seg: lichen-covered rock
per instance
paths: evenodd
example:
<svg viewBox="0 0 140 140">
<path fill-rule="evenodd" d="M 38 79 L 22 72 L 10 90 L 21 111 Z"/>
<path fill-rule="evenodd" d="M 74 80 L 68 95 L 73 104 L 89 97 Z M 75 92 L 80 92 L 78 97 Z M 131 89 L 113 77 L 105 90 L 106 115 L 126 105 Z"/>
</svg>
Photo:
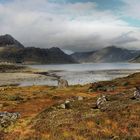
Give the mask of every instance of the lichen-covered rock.
<svg viewBox="0 0 140 140">
<path fill-rule="evenodd" d="M 140 99 L 140 88 L 138 87 L 136 87 L 136 90 L 134 92 L 134 98 L 136 99 Z"/>
<path fill-rule="evenodd" d="M 20 117 L 20 113 L 11 113 L 7 112 L 4 112 L 0 113 L 0 128 L 6 128 L 16 122 L 19 117 Z"/>
<path fill-rule="evenodd" d="M 59 79 L 58 82 L 58 88 L 67 88 L 68 86 L 68 81 L 64 79 Z"/>
<path fill-rule="evenodd" d="M 98 98 L 96 104 L 98 109 L 102 109 L 105 105 L 107 101 L 106 97 L 103 95 L 103 96 Z"/>
</svg>

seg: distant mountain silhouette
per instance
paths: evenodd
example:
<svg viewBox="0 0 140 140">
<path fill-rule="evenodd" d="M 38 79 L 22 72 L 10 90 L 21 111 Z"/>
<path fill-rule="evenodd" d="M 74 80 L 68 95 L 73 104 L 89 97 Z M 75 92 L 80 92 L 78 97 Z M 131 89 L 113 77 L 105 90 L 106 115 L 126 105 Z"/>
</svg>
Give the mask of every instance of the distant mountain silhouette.
<svg viewBox="0 0 140 140">
<path fill-rule="evenodd" d="M 76 52 L 72 54 L 71 55 L 73 59 L 79 62 L 84 62 L 89 61 L 86 59 L 90 58 L 88 57 L 92 55 L 96 52 L 94 51 L 90 51 L 92 52 Z"/>
<path fill-rule="evenodd" d="M 10 35 L 8 34 L 0 36 L 0 47 L 7 47 L 5 46 L 10 47 L 24 47 L 24 46 Z"/>
<path fill-rule="evenodd" d="M 104 48 L 97 51 L 88 52 L 84 53 L 85 52 L 81 53 L 75 53 L 70 56 L 74 57 L 72 58 L 80 62 L 90 62 L 99 63 L 114 62 L 126 62 L 134 58 L 138 55 L 140 51 L 130 50 L 125 49 L 116 47 L 117 46 L 110 46 L 105 48 Z"/>
<path fill-rule="evenodd" d="M 48 49 L 44 49 L 32 47 L 25 47 L 19 42 L 10 35 L 2 35 L 4 36 L 0 36 L 0 61 L 3 62 L 17 63 L 34 64 L 47 64 L 58 63 L 56 64 L 63 63 L 75 63 L 75 62 L 72 58 L 72 57 L 66 54 L 60 49 L 55 47 Z"/>
<path fill-rule="evenodd" d="M 131 60 L 130 62 L 139 63 L 140 63 L 140 55 L 138 55 L 138 56 Z"/>
<path fill-rule="evenodd" d="M 48 49 L 44 49 L 33 47 L 24 47 L 20 42 L 15 39 L 10 35 L 7 34 L 5 35 L 0 36 L 0 62 L 20 63 L 29 64 L 49 64 L 74 63 L 78 62 L 81 63 L 86 62 L 84 63 L 94 62 L 92 63 L 120 62 L 127 62 L 132 60 L 132 62 L 140 62 L 140 56 L 138 56 L 140 53 L 140 51 L 131 50 L 115 47 L 117 46 L 110 46 L 96 51 L 86 52 L 77 52 L 70 55 L 65 54 L 62 50 L 56 47 L 55 47 Z"/>
</svg>

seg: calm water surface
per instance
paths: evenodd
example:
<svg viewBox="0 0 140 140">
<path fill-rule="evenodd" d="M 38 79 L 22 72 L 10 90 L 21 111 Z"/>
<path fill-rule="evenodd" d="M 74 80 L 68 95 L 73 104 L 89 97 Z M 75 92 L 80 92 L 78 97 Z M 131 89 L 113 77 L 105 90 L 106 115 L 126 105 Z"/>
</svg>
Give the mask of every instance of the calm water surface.
<svg viewBox="0 0 140 140">
<path fill-rule="evenodd" d="M 135 72 L 140 72 L 140 64 L 138 63 L 96 63 L 92 64 L 70 64 L 44 65 L 30 65 L 30 67 L 34 68 L 41 69 L 44 71 L 50 71 L 50 73 L 56 74 L 67 80 L 69 80 L 68 81 L 70 85 L 81 84 L 85 84 L 100 81 L 105 81 L 115 79 L 113 78 L 123 77 Z M 48 80 L 37 81 L 33 81 L 22 83 L 24 85 L 33 85 L 31 84 L 40 85 L 57 85 L 57 81 L 52 79 L 48 79 Z"/>
<path fill-rule="evenodd" d="M 69 71 L 91 71 L 106 70 L 131 70 L 140 69 L 140 63 L 89 63 L 87 64 L 65 64 L 49 65 L 31 65 L 31 67 L 36 68 L 37 68 L 45 70 L 54 70 Z"/>
</svg>

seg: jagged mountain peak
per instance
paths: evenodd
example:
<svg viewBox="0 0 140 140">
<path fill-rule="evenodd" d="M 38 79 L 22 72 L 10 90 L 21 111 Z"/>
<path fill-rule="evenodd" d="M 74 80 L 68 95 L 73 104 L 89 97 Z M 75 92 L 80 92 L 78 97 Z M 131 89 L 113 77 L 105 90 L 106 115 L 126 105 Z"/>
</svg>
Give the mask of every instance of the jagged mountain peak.
<svg viewBox="0 0 140 140">
<path fill-rule="evenodd" d="M 6 35 L 1 35 L 0 38 L 0 47 L 8 47 L 6 46 L 10 47 L 8 46 L 12 47 L 10 46 L 19 47 L 25 47 L 13 37 L 9 34 L 4 34 Z"/>
</svg>

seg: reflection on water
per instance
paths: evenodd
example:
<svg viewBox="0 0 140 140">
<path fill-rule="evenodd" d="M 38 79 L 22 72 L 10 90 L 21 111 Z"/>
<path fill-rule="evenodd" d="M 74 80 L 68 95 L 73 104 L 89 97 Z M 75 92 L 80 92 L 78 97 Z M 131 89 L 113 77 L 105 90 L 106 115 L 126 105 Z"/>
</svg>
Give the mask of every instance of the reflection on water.
<svg viewBox="0 0 140 140">
<path fill-rule="evenodd" d="M 135 72 L 139 72 L 140 70 L 140 64 L 134 63 L 97 63 L 93 64 L 69 64 L 51 65 L 30 65 L 30 67 L 35 68 L 41 69 L 44 71 L 49 71 L 58 75 L 67 80 L 69 80 L 68 81 L 70 85 L 81 84 L 94 83 L 92 82 L 111 80 L 115 78 L 122 77 L 123 77 Z M 49 79 L 37 81 L 27 82 L 22 83 L 22 85 L 55 85 L 55 86 L 57 85 L 57 81 L 50 78 Z"/>
</svg>

